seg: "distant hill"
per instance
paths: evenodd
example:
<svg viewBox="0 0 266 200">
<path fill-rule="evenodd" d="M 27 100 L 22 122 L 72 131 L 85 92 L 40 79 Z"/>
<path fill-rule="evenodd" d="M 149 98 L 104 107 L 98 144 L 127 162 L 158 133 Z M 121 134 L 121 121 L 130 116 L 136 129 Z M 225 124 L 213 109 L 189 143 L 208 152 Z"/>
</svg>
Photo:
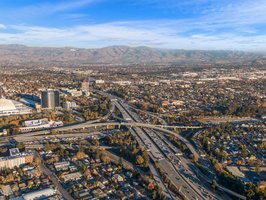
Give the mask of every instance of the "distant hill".
<svg viewBox="0 0 266 200">
<path fill-rule="evenodd" d="M 143 47 L 114 46 L 95 49 L 73 48 L 69 47 L 61 48 L 39 47 L 31 47 L 20 45 L 0 45 L 0 64 L 12 63 L 10 64 L 36 63 L 61 65 L 68 64 L 80 65 L 85 64 L 98 64 L 102 63 L 109 64 L 135 64 L 172 63 L 181 63 L 179 64 L 189 63 L 193 64 L 198 63 L 229 63 L 260 62 L 261 58 L 264 63 L 266 58 L 259 54 L 243 52 L 241 51 L 214 51 L 192 50 L 181 50 L 159 49 Z"/>
</svg>

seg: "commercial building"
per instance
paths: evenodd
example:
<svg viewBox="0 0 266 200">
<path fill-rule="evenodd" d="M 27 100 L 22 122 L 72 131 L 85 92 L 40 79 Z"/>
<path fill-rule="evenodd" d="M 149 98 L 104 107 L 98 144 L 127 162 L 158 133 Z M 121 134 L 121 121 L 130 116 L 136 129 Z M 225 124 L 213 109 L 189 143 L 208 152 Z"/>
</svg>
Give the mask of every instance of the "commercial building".
<svg viewBox="0 0 266 200">
<path fill-rule="evenodd" d="M 21 156 L 21 154 L 18 148 L 13 148 L 9 149 L 10 156 Z"/>
<path fill-rule="evenodd" d="M 95 84 L 97 85 L 100 84 L 104 84 L 106 82 L 104 80 L 100 79 L 99 80 L 95 80 Z"/>
<path fill-rule="evenodd" d="M 22 127 L 21 127 L 18 129 L 22 132 L 27 132 L 39 130 L 53 128 L 63 126 L 63 122 L 61 121 L 54 121 L 50 120 L 50 121 L 46 118 L 41 118 L 43 119 L 29 120 L 25 121 L 22 123 Z"/>
<path fill-rule="evenodd" d="M 88 81 L 84 81 L 81 83 L 81 87 L 82 91 L 89 91 L 89 82 Z"/>
<path fill-rule="evenodd" d="M 74 97 L 78 97 L 82 96 L 82 91 L 80 90 L 75 89 L 61 88 L 60 91 L 65 95 L 70 95 Z"/>
<path fill-rule="evenodd" d="M 47 124 L 49 122 L 48 118 L 41 118 L 43 119 L 29 120 L 22 122 L 22 124 L 24 127 L 39 126 L 45 124 Z"/>
<path fill-rule="evenodd" d="M 32 109 L 29 107 L 17 101 L 5 99 L 1 98 L 3 99 L 0 99 L 0 117 L 4 116 L 15 115 L 28 114 L 32 112 Z"/>
<path fill-rule="evenodd" d="M 4 130 L 0 132 L 0 136 L 4 136 L 8 134 L 7 130 L 5 128 Z"/>
<path fill-rule="evenodd" d="M 15 167 L 19 167 L 21 165 L 28 163 L 32 163 L 33 161 L 33 155 L 30 153 L 20 153 L 18 149 L 14 148 L 16 149 L 10 149 L 10 156 L 4 157 L 0 157 L 0 169 L 11 169 Z"/>
<path fill-rule="evenodd" d="M 54 90 L 48 89 L 49 90 L 45 90 L 41 92 L 41 102 L 42 108 L 51 109 L 57 108 L 60 107 L 60 94 L 58 90 Z"/>
<path fill-rule="evenodd" d="M 75 89 L 71 89 L 73 90 L 68 90 L 69 94 L 74 97 L 78 97 L 82 96 L 82 91 Z"/>
<path fill-rule="evenodd" d="M 73 109 L 71 108 L 76 108 L 77 106 L 78 105 L 74 102 L 67 101 L 63 103 L 63 108 L 67 109 L 68 110 Z"/>
<path fill-rule="evenodd" d="M 87 96 L 91 95 L 90 94 L 89 89 L 90 88 L 89 81 L 83 81 L 81 85 L 81 89 L 83 93 Z"/>
<path fill-rule="evenodd" d="M 37 108 L 37 106 L 40 104 L 38 103 L 37 102 L 30 99 L 22 98 L 21 97 L 20 102 L 30 107 Z"/>
<path fill-rule="evenodd" d="M 56 196 L 56 192 L 55 190 L 51 188 L 46 188 L 48 189 L 44 189 L 28 193 L 23 195 L 23 199 L 26 200 L 33 200 L 48 199 L 51 197 Z"/>
</svg>

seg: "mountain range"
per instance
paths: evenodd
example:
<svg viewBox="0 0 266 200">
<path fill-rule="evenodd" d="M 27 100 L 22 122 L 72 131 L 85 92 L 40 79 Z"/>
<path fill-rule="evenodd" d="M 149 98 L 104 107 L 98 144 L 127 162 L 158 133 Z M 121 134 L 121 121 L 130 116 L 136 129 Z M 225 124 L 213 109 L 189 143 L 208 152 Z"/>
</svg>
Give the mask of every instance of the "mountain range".
<svg viewBox="0 0 266 200">
<path fill-rule="evenodd" d="M 210 50 L 188 50 L 158 49 L 146 47 L 113 46 L 109 47 L 94 49 L 77 48 L 67 47 L 60 48 L 50 47 L 30 47 L 22 45 L 0 45 L 0 64 L 24 64 L 31 63 L 36 64 L 59 65 L 75 65 L 98 64 L 165 64 L 169 63 L 186 64 L 208 64 L 217 63 L 221 64 L 232 63 L 252 63 L 256 62 L 261 63 L 265 63 L 266 58 L 264 54 L 246 52 L 242 51 Z"/>
</svg>

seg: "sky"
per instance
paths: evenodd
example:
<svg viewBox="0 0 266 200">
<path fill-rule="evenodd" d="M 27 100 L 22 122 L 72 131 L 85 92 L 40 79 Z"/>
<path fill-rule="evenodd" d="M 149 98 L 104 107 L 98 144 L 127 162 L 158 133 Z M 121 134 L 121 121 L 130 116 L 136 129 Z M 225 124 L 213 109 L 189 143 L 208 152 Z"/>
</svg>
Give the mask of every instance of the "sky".
<svg viewBox="0 0 266 200">
<path fill-rule="evenodd" d="M 0 44 L 21 44 L 31 46 L 68 47 L 97 48 L 116 45 L 141 46 L 145 46 L 158 48 L 181 49 L 224 50 L 266 51 L 266 0 L 11 0 L 0 0 Z"/>
</svg>

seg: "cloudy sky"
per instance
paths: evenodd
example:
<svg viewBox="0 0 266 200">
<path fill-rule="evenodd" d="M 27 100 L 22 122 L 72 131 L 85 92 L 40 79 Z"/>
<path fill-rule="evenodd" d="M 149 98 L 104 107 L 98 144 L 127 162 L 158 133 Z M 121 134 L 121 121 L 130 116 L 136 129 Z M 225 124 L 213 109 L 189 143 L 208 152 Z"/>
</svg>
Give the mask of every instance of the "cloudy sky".
<svg viewBox="0 0 266 200">
<path fill-rule="evenodd" d="M 145 46 L 161 48 L 188 49 L 222 49 L 256 51 L 266 51 L 266 0 L 11 0 L 0 0 L 0 44 L 21 44 L 33 46 L 69 46 L 90 48 L 114 45 Z"/>
</svg>

